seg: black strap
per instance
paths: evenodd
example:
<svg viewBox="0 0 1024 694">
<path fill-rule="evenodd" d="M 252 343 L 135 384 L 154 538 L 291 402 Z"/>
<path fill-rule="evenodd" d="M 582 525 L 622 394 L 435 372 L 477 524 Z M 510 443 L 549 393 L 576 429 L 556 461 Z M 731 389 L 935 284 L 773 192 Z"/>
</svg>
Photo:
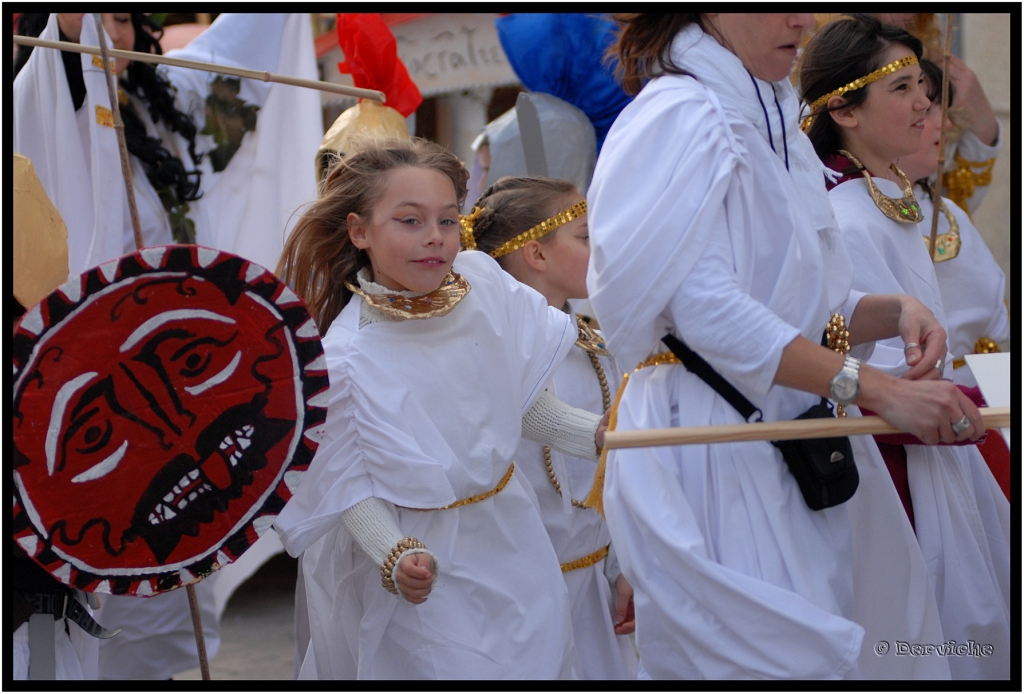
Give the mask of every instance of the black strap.
<svg viewBox="0 0 1024 694">
<path fill-rule="evenodd" d="M 668 347 L 680 360 L 686 369 L 699 377 L 727 401 L 749 422 L 754 414 L 758 414 L 754 421 L 762 421 L 762 412 L 710 366 L 705 360 L 693 351 L 683 341 L 668 333 L 662 340 Z"/>
</svg>

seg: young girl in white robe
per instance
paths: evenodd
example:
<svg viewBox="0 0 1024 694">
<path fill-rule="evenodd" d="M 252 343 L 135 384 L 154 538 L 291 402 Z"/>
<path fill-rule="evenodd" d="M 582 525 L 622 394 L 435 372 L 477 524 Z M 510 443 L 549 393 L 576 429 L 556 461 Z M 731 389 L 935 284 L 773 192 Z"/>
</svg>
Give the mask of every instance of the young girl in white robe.
<svg viewBox="0 0 1024 694">
<path fill-rule="evenodd" d="M 593 482 L 597 457 L 585 449 L 569 456 L 524 438 L 515 455 L 536 493 L 543 521 L 559 559 L 569 593 L 574 634 L 582 678 L 600 680 L 636 679 L 637 656 L 628 635 L 633 631 L 632 588 L 621 572 L 602 516 L 583 502 Z M 570 313 L 569 298 L 587 298 L 586 275 L 589 252 L 586 201 L 572 182 L 540 177 L 503 177 L 483 193 L 464 223 L 463 246 L 489 253 L 511 276 L 542 293 L 550 305 Z M 602 339 L 580 316 L 573 316 L 580 332 L 575 346 L 558 369 L 548 391 L 567 404 L 600 414 L 608 410 L 619 379 L 618 369 L 604 347 Z"/>
<path fill-rule="evenodd" d="M 358 142 L 327 178 L 320 198 L 303 216 L 289 240 L 279 271 L 306 300 L 322 334 L 330 388 L 321 396 L 329 411 L 317 454 L 276 523 L 287 552 L 302 557 L 310 622 L 310 644 L 299 676 L 324 678 L 429 679 L 569 678 L 577 675 L 567 589 L 520 463 L 513 460 L 521 435 L 532 435 L 563 450 L 570 433 L 594 447 L 599 416 L 558 407 L 541 391 L 578 336 L 574 322 L 532 289 L 518 283 L 483 252 L 459 253 L 459 212 L 469 173 L 448 151 L 425 141 Z M 539 425 L 528 413 L 545 402 Z"/>
<path fill-rule="evenodd" d="M 920 150 L 929 110 L 940 108 L 930 102 L 918 60 L 921 44 L 884 34 L 880 24 L 868 18 L 848 18 L 822 30 L 806 47 L 800 72 L 805 101 L 811 104 L 811 139 L 820 158 L 845 175 L 828 194 L 854 264 L 853 288 L 869 292 L 904 292 L 921 300 L 945 326 L 947 316 L 927 243 L 930 219 L 923 217 L 909 180 L 895 162 Z M 951 673 L 957 679 L 1004 679 L 1010 677 L 1010 551 L 1009 506 L 976 446 L 906 445 L 904 453 L 912 521 L 931 576 L 940 612 L 945 641 L 987 647 L 990 653 L 983 657 L 947 657 Z M 896 340 L 879 341 L 869 363 L 896 376 L 907 371 L 903 346 Z M 832 68 L 837 61 L 873 78 L 841 90 L 850 80 Z M 946 372 L 952 355 L 944 355 L 932 365 L 937 378 Z M 940 239 L 943 256 L 955 251 L 948 232 Z M 954 421 L 953 430 L 958 432 L 966 424 Z"/>
<path fill-rule="evenodd" d="M 945 374 L 959 385 L 977 387 L 977 382 L 965 359 L 965 355 L 1007 351 L 1011 338 L 1008 306 L 1005 299 L 1006 277 L 988 246 L 966 211 L 945 195 L 941 200 L 937 231 L 938 242 L 933 265 L 945 312 L 949 350 L 953 356 L 952 369 Z M 913 154 L 900 158 L 899 165 L 910 181 L 915 181 L 914 194 L 920 205 L 929 238 L 934 205 L 931 184 L 938 167 L 937 156 L 940 136 L 942 68 L 930 61 L 922 59 L 921 64 L 932 104 L 924 124 L 921 148 Z M 1010 499 L 1011 458 L 1008 446 L 998 429 L 989 429 L 985 440 L 978 447 L 1005 496 Z M 955 85 L 949 81 L 949 98 L 952 106 L 957 92 Z M 950 118 L 947 122 L 947 138 L 957 129 Z"/>
<path fill-rule="evenodd" d="M 606 139 L 588 195 L 592 249 L 588 279 L 591 301 L 613 354 L 632 373 L 617 408 L 618 430 L 744 423 L 743 417 L 703 381 L 673 361 L 660 339 L 673 332 L 759 408 L 767 421 L 792 419 L 820 400 L 849 359 L 820 346 L 821 335 L 833 312 L 845 315 L 852 344 L 901 334 L 921 375 L 945 348 L 934 316 L 910 297 L 868 296 L 850 290 L 853 269 L 826 198 L 820 161 L 797 127 L 797 102 L 787 75 L 811 15 L 622 15 L 618 50 L 627 90 L 636 92 L 644 79 L 656 75 L 620 114 Z M 607 459 L 604 506 L 613 543 L 635 592 L 638 650 L 647 675 L 657 678 L 948 678 L 945 661 L 878 656 L 876 643 L 942 639 L 923 558 L 874 444 L 868 437 L 851 438 L 860 487 L 845 504 L 811 511 L 778 451 L 768 441 L 612 450 Z M 860 365 L 857 404 L 875 405 L 887 421 L 938 440 L 965 411 L 980 425 L 976 408 L 950 384 L 895 379 Z"/>
</svg>

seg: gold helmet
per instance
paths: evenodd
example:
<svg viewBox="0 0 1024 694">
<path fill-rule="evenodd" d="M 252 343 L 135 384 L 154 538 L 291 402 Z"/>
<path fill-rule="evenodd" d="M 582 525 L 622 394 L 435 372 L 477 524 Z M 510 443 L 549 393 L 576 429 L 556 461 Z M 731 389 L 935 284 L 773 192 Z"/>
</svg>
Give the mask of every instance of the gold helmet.
<svg viewBox="0 0 1024 694">
<path fill-rule="evenodd" d="M 323 181 L 334 162 L 345 154 L 355 133 L 359 133 L 382 137 L 410 138 L 407 122 L 397 110 L 372 100 L 367 99 L 344 111 L 336 120 L 325 135 L 316 155 L 316 178 L 318 185 Z"/>
</svg>

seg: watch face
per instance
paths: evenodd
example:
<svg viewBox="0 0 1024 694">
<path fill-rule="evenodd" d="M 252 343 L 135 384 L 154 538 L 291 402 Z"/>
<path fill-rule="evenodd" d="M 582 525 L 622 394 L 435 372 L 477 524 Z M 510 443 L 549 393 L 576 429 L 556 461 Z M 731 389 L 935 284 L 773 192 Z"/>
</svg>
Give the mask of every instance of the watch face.
<svg viewBox="0 0 1024 694">
<path fill-rule="evenodd" d="M 857 378 L 851 374 L 841 373 L 832 381 L 832 392 L 836 400 L 846 404 L 853 400 L 859 392 L 859 383 Z"/>
</svg>

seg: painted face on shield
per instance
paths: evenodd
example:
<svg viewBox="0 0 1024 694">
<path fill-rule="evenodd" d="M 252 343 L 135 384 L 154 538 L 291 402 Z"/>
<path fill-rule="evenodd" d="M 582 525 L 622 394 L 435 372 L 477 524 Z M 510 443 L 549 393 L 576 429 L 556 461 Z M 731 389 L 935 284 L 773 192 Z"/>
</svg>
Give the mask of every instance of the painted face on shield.
<svg viewBox="0 0 1024 694">
<path fill-rule="evenodd" d="M 33 375 L 22 391 L 18 409 L 48 420 L 41 436 L 17 436 L 17 471 L 27 488 L 48 490 L 27 500 L 56 553 L 72 563 L 101 570 L 114 566 L 152 567 L 188 561 L 235 532 L 244 508 L 258 505 L 275 487 L 282 464 L 294 446 L 296 423 L 303 405 L 301 387 L 295 376 L 301 370 L 283 320 L 268 302 L 245 290 L 231 299 L 213 281 L 169 274 L 134 277 L 98 292 L 37 347 Z M 284 398 L 276 389 L 296 391 Z"/>
</svg>

